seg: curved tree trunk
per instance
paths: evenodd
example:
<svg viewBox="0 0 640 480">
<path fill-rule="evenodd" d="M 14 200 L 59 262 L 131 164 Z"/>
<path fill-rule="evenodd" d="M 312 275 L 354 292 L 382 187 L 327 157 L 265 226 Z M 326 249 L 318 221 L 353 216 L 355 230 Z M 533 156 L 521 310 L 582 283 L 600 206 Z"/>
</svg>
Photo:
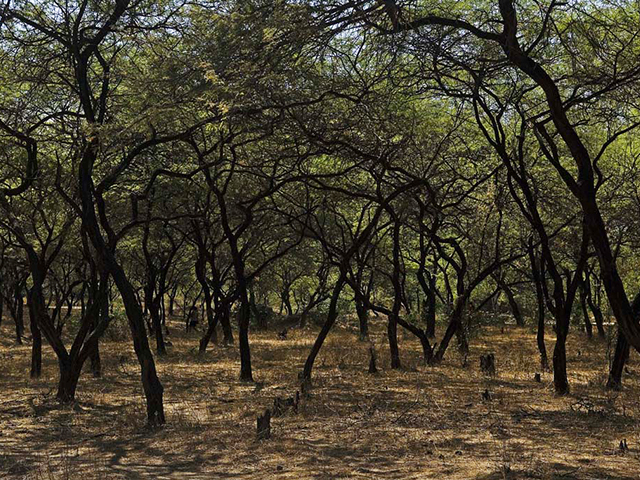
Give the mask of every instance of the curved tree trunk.
<svg viewBox="0 0 640 480">
<path fill-rule="evenodd" d="M 453 309 L 451 313 L 448 325 L 442 340 L 437 350 L 433 356 L 430 363 L 433 364 L 437 364 L 441 362 L 452 338 L 462 327 L 462 320 L 467 299 L 465 295 L 461 295 L 454 303 Z"/>
<path fill-rule="evenodd" d="M 515 322 L 518 327 L 523 327 L 525 323 L 524 318 L 519 307 L 512 290 L 507 284 L 503 284 L 502 289 L 505 294 L 513 315 Z"/>
<path fill-rule="evenodd" d="M 607 381 L 606 388 L 612 390 L 621 390 L 622 386 L 622 374 L 626 363 L 629 357 L 630 347 L 623 334 L 620 330 L 617 336 L 616 346 L 613 360 Z"/>
<path fill-rule="evenodd" d="M 339 297 L 345 282 L 343 273 L 342 273 L 333 290 L 329 307 L 327 318 L 313 345 L 305 363 L 302 375 L 304 380 L 311 380 L 311 376 L 315 360 L 329 332 L 337 319 L 337 306 Z"/>
</svg>

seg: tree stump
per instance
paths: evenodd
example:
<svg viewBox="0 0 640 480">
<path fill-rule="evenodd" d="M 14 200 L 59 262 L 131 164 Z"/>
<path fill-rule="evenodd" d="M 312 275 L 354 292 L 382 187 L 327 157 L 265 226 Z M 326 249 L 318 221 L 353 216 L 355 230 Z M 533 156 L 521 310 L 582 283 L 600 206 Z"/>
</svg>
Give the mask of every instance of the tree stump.
<svg viewBox="0 0 640 480">
<path fill-rule="evenodd" d="M 541 381 L 541 375 L 540 373 L 536 373 L 534 376 L 534 380 L 538 383 L 542 382 Z"/>
<path fill-rule="evenodd" d="M 495 355 L 492 353 L 488 353 L 490 354 L 480 356 L 480 368 L 483 374 L 490 376 L 494 376 L 496 372 L 495 365 Z"/>
<path fill-rule="evenodd" d="M 490 401 L 492 400 L 492 396 L 488 389 L 484 389 L 486 390 L 482 393 L 482 399 L 485 401 Z"/>
<path fill-rule="evenodd" d="M 265 440 L 270 438 L 270 429 L 271 411 L 268 409 L 266 409 L 263 415 L 257 417 L 257 440 Z"/>
<path fill-rule="evenodd" d="M 371 374 L 376 374 L 378 371 L 376 365 L 376 359 L 375 350 L 373 346 L 370 346 L 369 352 L 370 354 L 370 359 L 368 373 Z"/>
<path fill-rule="evenodd" d="M 283 415 L 289 410 L 293 410 L 296 414 L 298 411 L 298 407 L 300 396 L 300 392 L 297 390 L 295 396 L 287 398 L 283 398 L 277 397 L 274 400 L 273 417 L 279 417 Z"/>
</svg>

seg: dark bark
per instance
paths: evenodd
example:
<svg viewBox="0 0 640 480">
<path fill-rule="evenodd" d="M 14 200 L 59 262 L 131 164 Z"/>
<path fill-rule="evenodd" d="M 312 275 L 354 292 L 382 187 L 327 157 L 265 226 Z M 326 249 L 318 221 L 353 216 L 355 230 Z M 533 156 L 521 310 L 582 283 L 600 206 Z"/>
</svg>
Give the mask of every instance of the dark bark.
<svg viewBox="0 0 640 480">
<path fill-rule="evenodd" d="M 289 317 L 293 315 L 293 308 L 291 302 L 290 286 L 289 285 L 285 285 L 282 292 L 281 293 L 281 297 L 282 305 L 284 306 L 286 313 Z"/>
<path fill-rule="evenodd" d="M 502 291 L 504 292 L 511 309 L 514 318 L 517 326 L 522 327 L 524 326 L 524 318 L 522 314 L 513 292 L 509 286 L 503 283 L 502 287 Z"/>
<path fill-rule="evenodd" d="M 593 297 L 593 291 L 591 287 L 591 271 L 587 271 L 585 277 L 584 287 L 586 288 L 586 300 L 589 307 L 593 315 L 599 338 L 606 338 L 606 333 L 604 327 L 604 320 L 603 315 L 598 302 L 595 301 Z"/>
<path fill-rule="evenodd" d="M 204 353 L 209 343 L 213 340 L 214 345 L 218 343 L 216 329 L 218 321 L 218 317 L 214 314 L 212 319 L 208 319 L 207 328 L 199 343 L 199 353 Z M 209 315 L 209 312 L 206 313 Z"/>
<path fill-rule="evenodd" d="M 311 376 L 315 360 L 329 332 L 337 319 L 337 306 L 340 294 L 345 282 L 345 277 L 342 272 L 334 288 L 332 294 L 327 317 L 324 324 L 315 341 L 305 363 L 302 375 L 304 380 L 311 380 Z"/>
<path fill-rule="evenodd" d="M 436 278 L 434 274 L 429 274 L 429 288 L 427 294 L 425 307 L 426 333 L 429 338 L 434 338 L 436 331 Z"/>
<path fill-rule="evenodd" d="M 569 393 L 569 385 L 567 375 L 566 342 L 569 326 L 569 316 L 567 315 L 556 319 L 556 324 L 557 336 L 553 354 L 553 362 L 554 388 L 557 395 L 565 395 Z"/>
<path fill-rule="evenodd" d="M 62 403 L 68 404 L 74 402 L 77 387 L 81 371 L 82 364 L 78 360 L 74 361 L 69 359 L 65 360 L 59 359 L 59 365 L 60 375 L 58 385 L 58 389 L 55 397 Z"/>
<path fill-rule="evenodd" d="M 622 374 L 629 357 L 630 349 L 630 344 L 626 339 L 623 332 L 619 329 L 618 330 L 616 345 L 607 383 L 607 389 L 620 390 L 622 387 Z M 640 293 L 634 299 L 631 306 L 633 314 L 636 318 L 640 318 Z"/>
<path fill-rule="evenodd" d="M 430 363 L 433 364 L 437 364 L 441 362 L 451 340 L 458 330 L 462 329 L 463 316 L 467 301 L 467 297 L 464 295 L 457 299 L 454 303 L 453 309 L 450 315 L 448 325 L 439 347 L 433 356 Z"/>
<path fill-rule="evenodd" d="M 42 337 L 37 320 L 37 313 L 33 304 L 32 293 L 29 294 L 28 306 L 30 322 L 30 327 L 32 339 L 30 376 L 32 378 L 40 378 L 42 371 Z"/>
<path fill-rule="evenodd" d="M 174 316 L 174 308 L 175 300 L 177 293 L 177 285 L 170 289 L 169 294 L 169 310 L 168 312 L 170 316 Z"/>
<path fill-rule="evenodd" d="M 622 375 L 625 365 L 628 360 L 630 351 L 630 345 L 626 340 L 623 333 L 619 330 L 617 338 L 613 361 L 611 366 L 606 387 L 611 390 L 621 390 L 622 386 Z"/>
<path fill-rule="evenodd" d="M 90 358 L 90 367 L 93 377 L 97 378 L 102 376 L 102 366 L 99 348 L 99 339 L 97 339 L 91 349 Z M 92 326 L 94 330 L 99 328 L 100 321 L 101 322 L 109 323 L 109 303 L 108 294 L 105 293 L 99 313 L 100 317 L 94 316 L 93 324 Z"/>
<path fill-rule="evenodd" d="M 538 268 L 538 263 L 536 259 L 535 252 L 533 248 L 532 241 L 529 242 L 529 256 L 533 279 L 536 291 L 537 311 L 537 333 L 536 337 L 538 349 L 540 354 L 540 361 L 542 370 L 546 370 L 549 368 L 548 364 L 548 360 L 545 342 L 545 301 L 542 283 L 543 282 L 544 268 L 542 261 L 540 263 L 540 268 Z"/>
<path fill-rule="evenodd" d="M 387 332 L 390 350 L 391 369 L 399 369 L 401 364 L 397 339 L 397 327 L 400 311 L 402 305 L 403 291 L 401 282 L 400 245 L 400 222 L 398 218 L 395 218 L 393 233 L 393 249 L 392 253 L 393 259 L 393 263 L 392 282 L 394 290 L 394 300 L 391 315 L 388 316 Z"/>
<path fill-rule="evenodd" d="M 240 290 L 240 305 L 238 319 L 238 333 L 241 365 L 240 374 L 240 380 L 252 382 L 253 380 L 251 360 L 251 355 L 249 341 L 249 330 L 251 314 L 251 308 L 246 285 L 243 280 L 238 287 Z"/>
<path fill-rule="evenodd" d="M 221 324 L 223 332 L 223 345 L 234 345 L 234 339 L 232 327 L 230 321 L 230 306 L 225 304 L 221 306 L 221 311 L 219 315 L 219 320 Z"/>
<path fill-rule="evenodd" d="M 20 286 L 16 286 L 14 294 L 14 306 L 11 310 L 15 325 L 16 337 L 16 344 L 21 344 L 24 342 L 22 340 L 24 336 L 24 302 L 22 294 L 22 290 Z"/>
<path fill-rule="evenodd" d="M 592 325 L 587 306 L 587 292 L 583 282 L 581 287 L 580 294 L 580 305 L 584 321 L 585 331 L 590 340 L 593 336 L 593 325 Z"/>
<path fill-rule="evenodd" d="M 544 92 L 553 122 L 560 136 L 569 150 L 578 170 L 577 180 L 549 155 L 564 182 L 572 193 L 580 202 L 591 241 L 596 253 L 600 266 L 601 278 L 612 309 L 626 340 L 640 351 L 640 327 L 634 315 L 621 278 L 619 274 L 609 239 L 606 226 L 597 203 L 596 188 L 592 160 L 588 150 L 567 116 L 567 112 L 557 85 L 543 67 L 522 50 L 518 39 L 516 11 L 512 0 L 500 0 L 500 10 L 504 23 L 504 33 L 493 40 L 499 41 L 508 59 L 519 69 L 530 77 Z M 542 138 L 548 143 L 554 140 L 544 131 L 544 126 L 539 126 L 538 130 Z"/>
<path fill-rule="evenodd" d="M 359 338 L 362 342 L 367 339 L 369 335 L 368 325 L 369 313 L 367 308 L 364 303 L 357 294 L 355 302 L 357 316 L 359 321 Z"/>
</svg>

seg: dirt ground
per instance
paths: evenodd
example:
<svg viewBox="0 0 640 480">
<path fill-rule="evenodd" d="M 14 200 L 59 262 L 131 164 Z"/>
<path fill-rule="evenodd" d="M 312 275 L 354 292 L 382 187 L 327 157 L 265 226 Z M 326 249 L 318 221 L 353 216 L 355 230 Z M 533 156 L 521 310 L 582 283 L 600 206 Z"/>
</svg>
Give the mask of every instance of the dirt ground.
<svg viewBox="0 0 640 480">
<path fill-rule="evenodd" d="M 170 354 L 156 362 L 165 389 L 166 427 L 152 431 L 144 428 L 144 403 L 137 365 L 129 340 L 107 340 L 101 345 L 105 376 L 97 380 L 84 373 L 78 389 L 78 405 L 61 408 L 54 400 L 57 369 L 52 352 L 46 347 L 42 379 L 28 380 L 29 345 L 13 345 L 11 323 L 5 319 L 0 330 L 0 478 L 17 479 L 551 479 L 617 479 L 636 480 L 640 478 L 640 368 L 633 352 L 622 392 L 614 394 L 605 391 L 608 341 L 589 340 L 575 329 L 568 342 L 571 395 L 562 398 L 554 397 L 550 373 L 543 372 L 541 384 L 533 380 L 539 369 L 534 334 L 530 329 L 485 327 L 472 341 L 468 367 L 463 367 L 461 357 L 451 349 L 441 367 L 422 366 L 418 342 L 401 334 L 402 371 L 390 371 L 383 326 L 374 324 L 372 339 L 377 349 L 380 374 L 367 374 L 369 343 L 358 341 L 353 327 L 343 324 L 332 332 L 316 363 L 313 391 L 298 410 L 272 420 L 272 439 L 256 442 L 256 415 L 273 403 L 274 397 L 293 395 L 299 384 L 297 377 L 318 329 L 290 330 L 287 340 L 279 340 L 276 331 L 251 332 L 255 384 L 240 383 L 238 349 L 213 346 L 203 358 L 197 355 L 198 332 L 184 333 L 178 324 L 171 325 Z M 479 372 L 478 356 L 487 352 L 496 352 L 497 377 L 487 379 Z M 620 441 L 626 439 L 629 451 L 620 451 Z M 483 391 L 489 390 L 491 401 L 482 400 Z"/>
</svg>

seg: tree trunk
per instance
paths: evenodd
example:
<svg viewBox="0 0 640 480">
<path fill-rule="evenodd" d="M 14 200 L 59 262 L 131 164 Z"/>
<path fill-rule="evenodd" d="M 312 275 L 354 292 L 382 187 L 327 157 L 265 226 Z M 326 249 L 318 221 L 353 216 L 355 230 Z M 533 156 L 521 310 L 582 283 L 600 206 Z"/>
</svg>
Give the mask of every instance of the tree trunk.
<svg viewBox="0 0 640 480">
<path fill-rule="evenodd" d="M 221 306 L 221 309 L 219 317 L 223 332 L 223 345 L 234 345 L 234 339 L 233 332 L 230 321 L 230 305 L 226 304 Z"/>
<path fill-rule="evenodd" d="M 553 363 L 554 385 L 556 394 L 561 395 L 565 395 L 569 393 L 569 386 L 567 376 L 566 345 L 566 341 L 569 327 L 569 315 L 561 314 L 556 317 L 556 327 L 557 333 L 556 338 L 556 342 L 553 354 Z"/>
<path fill-rule="evenodd" d="M 251 314 L 249 301 L 247 295 L 246 288 L 241 286 L 240 288 L 245 288 L 244 294 L 241 294 L 241 302 L 238 321 L 239 327 L 238 336 L 239 334 L 239 342 L 241 365 L 240 380 L 244 381 L 253 382 L 249 337 L 249 327 Z"/>
<path fill-rule="evenodd" d="M 548 370 L 549 366 L 545 342 L 545 318 L 544 301 L 538 304 L 538 312 L 537 335 L 537 344 L 540 355 L 540 364 L 542 370 Z"/>
<path fill-rule="evenodd" d="M 42 371 L 42 338 L 40 330 L 37 324 L 37 316 L 34 310 L 35 310 L 30 299 L 28 301 L 28 307 L 30 322 L 30 327 L 32 339 L 30 378 L 40 378 Z M 20 308 L 20 313 L 22 313 L 22 308 Z"/>
<path fill-rule="evenodd" d="M 170 290 L 169 295 L 169 316 L 173 316 L 174 314 L 174 308 L 175 300 L 177 293 L 177 286 L 175 286 Z"/>
<path fill-rule="evenodd" d="M 580 290 L 580 304 L 583 316 L 585 329 L 588 338 L 592 340 L 593 334 L 593 327 L 589 315 L 587 305 L 587 299 L 586 301 L 587 293 L 583 283 Z"/>
<path fill-rule="evenodd" d="M 536 292 L 537 310 L 537 344 L 540 355 L 540 359 L 541 369 L 544 371 L 548 370 L 548 359 L 545 342 L 545 302 L 543 286 L 542 285 L 544 273 L 544 265 L 541 258 L 540 266 L 538 266 L 533 245 L 533 240 L 529 240 L 528 252 L 533 279 Z"/>
<path fill-rule="evenodd" d="M 621 390 L 622 386 L 622 374 L 630 352 L 630 347 L 622 332 L 618 331 L 617 339 L 614 356 L 606 386 L 607 389 L 616 390 Z"/>
<path fill-rule="evenodd" d="M 24 336 L 24 308 L 23 299 L 21 293 L 17 290 L 14 301 L 14 307 L 13 311 L 14 321 L 16 328 L 16 342 L 21 345 L 23 343 L 22 339 Z"/>
<path fill-rule="evenodd" d="M 199 353 L 201 354 L 205 352 L 209 343 L 213 338 L 213 343 L 216 344 L 218 343 L 216 329 L 218 321 L 217 315 L 212 318 L 208 318 L 208 325 L 207 329 L 204 334 L 199 343 Z M 207 311 L 207 315 L 209 315 L 209 311 Z"/>
<path fill-rule="evenodd" d="M 587 289 L 587 293 L 586 298 L 589 308 L 593 314 L 595 324 L 597 329 L 598 335 L 601 338 L 606 338 L 606 333 L 604 327 L 604 321 L 602 312 L 599 306 L 594 302 L 593 295 L 590 283 L 590 279 L 588 275 L 585 281 L 585 286 Z"/>
<path fill-rule="evenodd" d="M 160 315 L 159 306 L 159 298 L 154 298 L 149 308 L 151 318 L 156 341 L 156 346 L 158 355 L 163 356 L 167 354 L 162 327 L 162 323 Z"/>
<path fill-rule="evenodd" d="M 390 349 L 391 365 L 391 369 L 399 369 L 401 365 L 397 340 L 397 328 L 398 320 L 402 303 L 402 293 L 400 255 L 400 224 L 399 219 L 394 217 L 395 221 L 393 231 L 393 269 L 392 280 L 394 292 L 394 300 L 392 314 L 388 316 L 388 322 L 387 326 L 388 340 Z"/>
<path fill-rule="evenodd" d="M 390 350 L 391 364 L 391 369 L 397 369 L 401 368 L 401 363 L 399 354 L 399 350 L 397 340 L 397 328 L 398 320 L 395 313 L 389 316 L 388 321 L 387 329 L 389 346 Z"/>
<path fill-rule="evenodd" d="M 433 364 L 437 364 L 441 362 L 452 338 L 461 327 L 464 310 L 466 306 L 466 298 L 465 295 L 458 297 L 451 312 L 449 322 L 443 338 L 438 349 L 433 356 L 430 363 Z"/>
<path fill-rule="evenodd" d="M 426 329 L 426 333 L 428 337 L 435 338 L 436 326 L 436 278 L 434 274 L 429 274 L 429 290 L 427 294 L 425 309 Z"/>
<path fill-rule="evenodd" d="M 99 348 L 99 340 L 95 342 L 95 346 L 92 347 L 90 355 L 90 366 L 93 377 L 97 378 L 101 377 L 102 371 L 102 367 Z M 102 300 L 100 316 L 102 321 L 105 321 L 109 316 L 109 302 L 108 295 L 105 294 Z M 93 323 L 93 327 L 95 330 L 100 320 L 96 317 Z"/>
<path fill-rule="evenodd" d="M 327 318 L 313 345 L 305 363 L 303 373 L 303 380 L 311 380 L 311 376 L 315 360 L 329 332 L 337 319 L 337 305 L 341 291 L 344 285 L 344 274 L 342 274 L 334 287 L 331 298 Z"/>
<path fill-rule="evenodd" d="M 614 354 L 614 358 L 611 367 L 607 384 L 607 389 L 620 390 L 622 387 L 622 374 L 630 352 L 630 345 L 620 328 L 618 328 L 617 340 Z M 632 311 L 635 318 L 640 317 L 640 293 L 634 299 L 631 305 Z"/>
<path fill-rule="evenodd" d="M 75 400 L 75 395 L 81 371 L 81 365 L 77 365 L 77 362 L 59 360 L 60 375 L 56 397 L 62 404 L 72 404 Z"/>
<path fill-rule="evenodd" d="M 518 304 L 512 291 L 510 287 L 505 284 L 502 289 L 507 299 L 517 326 L 522 328 L 524 325 L 524 319 L 521 312 Z"/>
<path fill-rule="evenodd" d="M 367 339 L 369 335 L 368 326 L 368 310 L 362 301 L 357 297 L 355 302 L 356 306 L 356 312 L 358 317 L 359 323 L 359 340 L 363 341 Z"/>
<path fill-rule="evenodd" d="M 285 308 L 287 315 L 289 316 L 293 315 L 293 310 L 290 297 L 290 288 L 287 286 L 283 291 L 281 295 L 282 302 Z"/>
</svg>

